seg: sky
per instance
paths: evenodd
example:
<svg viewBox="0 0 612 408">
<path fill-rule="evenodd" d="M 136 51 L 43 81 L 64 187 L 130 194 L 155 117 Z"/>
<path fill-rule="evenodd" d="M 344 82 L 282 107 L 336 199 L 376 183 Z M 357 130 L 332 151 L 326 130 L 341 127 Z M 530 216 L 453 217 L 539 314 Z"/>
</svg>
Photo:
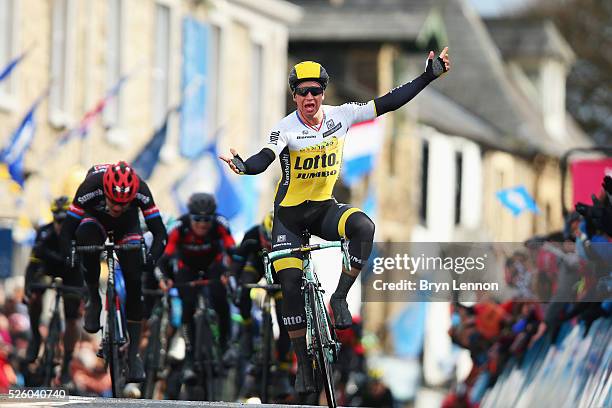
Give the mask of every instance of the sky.
<svg viewBox="0 0 612 408">
<path fill-rule="evenodd" d="M 509 11 L 521 6 L 533 0 L 468 0 L 476 9 L 481 15 L 486 16 L 495 16 L 506 11 Z"/>
</svg>

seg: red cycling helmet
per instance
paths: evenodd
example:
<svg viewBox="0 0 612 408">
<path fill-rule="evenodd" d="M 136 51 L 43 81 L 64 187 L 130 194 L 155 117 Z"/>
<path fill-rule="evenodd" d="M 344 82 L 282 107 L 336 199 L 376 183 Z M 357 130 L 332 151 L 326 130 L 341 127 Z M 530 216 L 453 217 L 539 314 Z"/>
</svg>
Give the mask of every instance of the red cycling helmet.
<svg viewBox="0 0 612 408">
<path fill-rule="evenodd" d="M 135 197 L 139 188 L 139 179 L 134 170 L 124 161 L 119 161 L 117 164 L 109 165 L 104 174 L 103 183 L 105 196 L 116 203 L 130 203 Z"/>
</svg>

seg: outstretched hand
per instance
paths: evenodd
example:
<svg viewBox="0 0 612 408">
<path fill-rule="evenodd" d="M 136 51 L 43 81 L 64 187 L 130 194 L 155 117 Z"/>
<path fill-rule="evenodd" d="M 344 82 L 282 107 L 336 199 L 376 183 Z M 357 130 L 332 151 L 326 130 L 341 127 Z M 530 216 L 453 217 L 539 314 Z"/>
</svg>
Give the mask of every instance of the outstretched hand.
<svg viewBox="0 0 612 408">
<path fill-rule="evenodd" d="M 236 150 L 232 148 L 230 148 L 230 152 L 232 156 L 233 157 L 229 157 L 220 155 L 219 158 L 228 164 L 232 171 L 236 173 L 237 174 L 241 174 L 239 170 L 232 160 L 234 156 L 238 156 L 238 154 Z"/>
<path fill-rule="evenodd" d="M 427 63 L 427 69 L 429 70 L 431 66 L 432 74 L 436 77 L 438 77 L 444 73 L 449 71 L 451 67 L 450 61 L 448 53 L 448 47 L 445 47 L 440 54 L 436 60 L 434 60 L 435 54 L 432 50 L 429 53 Z"/>
</svg>

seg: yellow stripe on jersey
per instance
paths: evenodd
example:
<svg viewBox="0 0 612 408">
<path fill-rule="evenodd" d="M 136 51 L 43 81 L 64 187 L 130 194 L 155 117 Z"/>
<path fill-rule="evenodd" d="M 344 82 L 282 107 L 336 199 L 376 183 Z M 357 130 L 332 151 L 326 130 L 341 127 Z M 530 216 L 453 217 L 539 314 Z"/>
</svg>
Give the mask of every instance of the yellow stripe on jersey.
<svg viewBox="0 0 612 408">
<path fill-rule="evenodd" d="M 344 238 L 346 237 L 345 232 L 346 222 L 349 216 L 354 213 L 357 212 L 361 212 L 361 210 L 357 208 L 351 208 L 347 210 L 341 215 L 338 225 L 338 232 L 340 236 Z"/>
<path fill-rule="evenodd" d="M 301 259 L 294 257 L 287 257 L 289 258 L 284 258 L 273 261 L 273 265 L 277 273 L 283 271 L 281 270 L 286 269 L 293 268 L 302 269 L 303 263 Z"/>
</svg>

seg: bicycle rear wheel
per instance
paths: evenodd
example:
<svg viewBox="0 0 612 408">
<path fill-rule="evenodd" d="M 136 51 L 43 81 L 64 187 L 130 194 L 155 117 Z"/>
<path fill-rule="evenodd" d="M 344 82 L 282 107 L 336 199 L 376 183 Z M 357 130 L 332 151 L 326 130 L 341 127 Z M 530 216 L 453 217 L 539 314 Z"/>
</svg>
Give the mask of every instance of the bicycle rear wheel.
<svg viewBox="0 0 612 408">
<path fill-rule="evenodd" d="M 334 390 L 333 379 L 333 369 L 326 355 L 327 351 L 326 348 L 329 347 L 327 335 L 327 320 L 323 312 L 320 308 L 318 302 L 318 296 L 321 296 L 311 283 L 308 287 L 308 294 L 310 305 L 312 311 L 315 340 L 314 344 L 315 360 L 320 379 L 326 395 L 328 407 L 333 408 L 337 407 Z"/>
</svg>

